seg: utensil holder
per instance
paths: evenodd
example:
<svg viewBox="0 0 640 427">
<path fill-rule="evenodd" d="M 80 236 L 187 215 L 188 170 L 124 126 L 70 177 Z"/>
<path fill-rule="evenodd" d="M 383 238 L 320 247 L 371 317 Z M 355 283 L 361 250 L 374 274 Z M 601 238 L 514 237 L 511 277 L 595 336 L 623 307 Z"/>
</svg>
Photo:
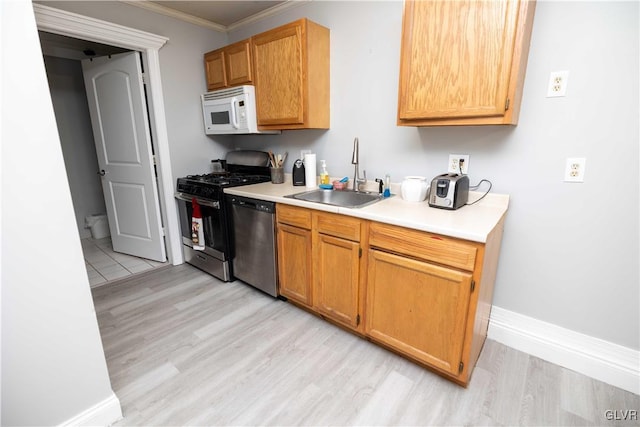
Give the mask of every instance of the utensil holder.
<svg viewBox="0 0 640 427">
<path fill-rule="evenodd" d="M 272 184 L 280 184 L 284 183 L 284 168 L 280 167 L 278 168 L 270 168 L 271 180 Z"/>
</svg>

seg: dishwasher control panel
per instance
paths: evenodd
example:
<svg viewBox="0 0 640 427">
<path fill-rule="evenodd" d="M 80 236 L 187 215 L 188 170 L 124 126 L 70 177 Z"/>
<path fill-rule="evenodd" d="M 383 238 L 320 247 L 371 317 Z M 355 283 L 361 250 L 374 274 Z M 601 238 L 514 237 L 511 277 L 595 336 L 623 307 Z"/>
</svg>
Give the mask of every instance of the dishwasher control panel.
<svg viewBox="0 0 640 427">
<path fill-rule="evenodd" d="M 275 203 L 271 202 L 245 198 L 236 196 L 231 196 L 230 199 L 231 203 L 256 210 L 269 213 L 275 213 Z"/>
</svg>

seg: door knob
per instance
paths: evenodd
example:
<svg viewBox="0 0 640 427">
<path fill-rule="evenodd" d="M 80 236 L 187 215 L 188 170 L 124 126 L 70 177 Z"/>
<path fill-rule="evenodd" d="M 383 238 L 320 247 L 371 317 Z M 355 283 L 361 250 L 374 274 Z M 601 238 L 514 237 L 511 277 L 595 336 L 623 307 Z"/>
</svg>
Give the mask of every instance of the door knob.
<svg viewBox="0 0 640 427">
<path fill-rule="evenodd" d="M 98 172 L 96 173 L 101 176 L 105 176 L 105 175 L 107 172 L 103 169 L 102 169 Z"/>
</svg>

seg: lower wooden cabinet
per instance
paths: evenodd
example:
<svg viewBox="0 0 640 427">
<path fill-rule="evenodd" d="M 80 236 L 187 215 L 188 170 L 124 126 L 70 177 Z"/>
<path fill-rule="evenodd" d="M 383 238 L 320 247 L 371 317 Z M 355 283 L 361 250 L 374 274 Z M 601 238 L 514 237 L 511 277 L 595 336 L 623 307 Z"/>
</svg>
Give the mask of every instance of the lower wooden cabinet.
<svg viewBox="0 0 640 427">
<path fill-rule="evenodd" d="M 279 294 L 311 308 L 313 302 L 312 297 L 312 237 L 310 227 L 310 214 L 303 209 L 289 207 L 285 205 L 279 205 L 276 210 L 277 224 L 277 242 L 279 285 Z"/>
<path fill-rule="evenodd" d="M 466 386 L 486 338 L 504 219 L 504 214 L 482 244 L 346 216 L 279 204 L 277 208 L 280 293 L 298 304 L 322 316 L 431 369 L 461 385 Z"/>
<path fill-rule="evenodd" d="M 462 354 L 472 279 L 472 274 L 418 260 L 376 250 L 370 250 L 368 260 L 367 305 L 365 324 L 366 334 L 387 345 L 422 362 L 457 376 L 463 365 Z"/>
<path fill-rule="evenodd" d="M 314 308 L 320 313 L 352 329 L 358 329 L 361 318 L 360 313 L 362 305 L 361 283 L 361 261 L 362 251 L 359 240 L 360 235 L 361 221 L 353 218 L 346 218 L 337 215 L 324 213 L 316 213 L 313 218 L 314 228 Z"/>
<path fill-rule="evenodd" d="M 280 294 L 304 306 L 349 328 L 356 329 L 360 326 L 362 302 L 360 266 L 362 251 L 359 243 L 361 234 L 361 221 L 354 218 L 344 219 L 339 215 L 284 205 L 277 205 L 278 262 Z"/>
</svg>

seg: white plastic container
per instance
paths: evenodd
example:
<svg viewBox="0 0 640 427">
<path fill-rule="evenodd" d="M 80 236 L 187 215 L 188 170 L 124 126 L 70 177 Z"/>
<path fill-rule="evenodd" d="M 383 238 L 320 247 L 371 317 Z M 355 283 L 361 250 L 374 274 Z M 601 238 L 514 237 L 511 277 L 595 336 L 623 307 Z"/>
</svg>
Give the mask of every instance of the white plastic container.
<svg viewBox="0 0 640 427">
<path fill-rule="evenodd" d="M 305 154 L 304 156 L 305 176 L 306 188 L 317 188 L 316 163 L 316 156 L 315 152 L 310 154 Z"/>
<path fill-rule="evenodd" d="M 425 200 L 427 195 L 428 185 L 426 177 L 420 176 L 406 176 L 401 185 L 401 194 L 403 199 L 408 201 L 415 202 L 420 202 Z"/>
<path fill-rule="evenodd" d="M 90 228 L 91 234 L 93 239 L 101 239 L 110 236 L 109 226 L 106 214 L 96 214 L 85 217 L 86 228 Z"/>
</svg>

